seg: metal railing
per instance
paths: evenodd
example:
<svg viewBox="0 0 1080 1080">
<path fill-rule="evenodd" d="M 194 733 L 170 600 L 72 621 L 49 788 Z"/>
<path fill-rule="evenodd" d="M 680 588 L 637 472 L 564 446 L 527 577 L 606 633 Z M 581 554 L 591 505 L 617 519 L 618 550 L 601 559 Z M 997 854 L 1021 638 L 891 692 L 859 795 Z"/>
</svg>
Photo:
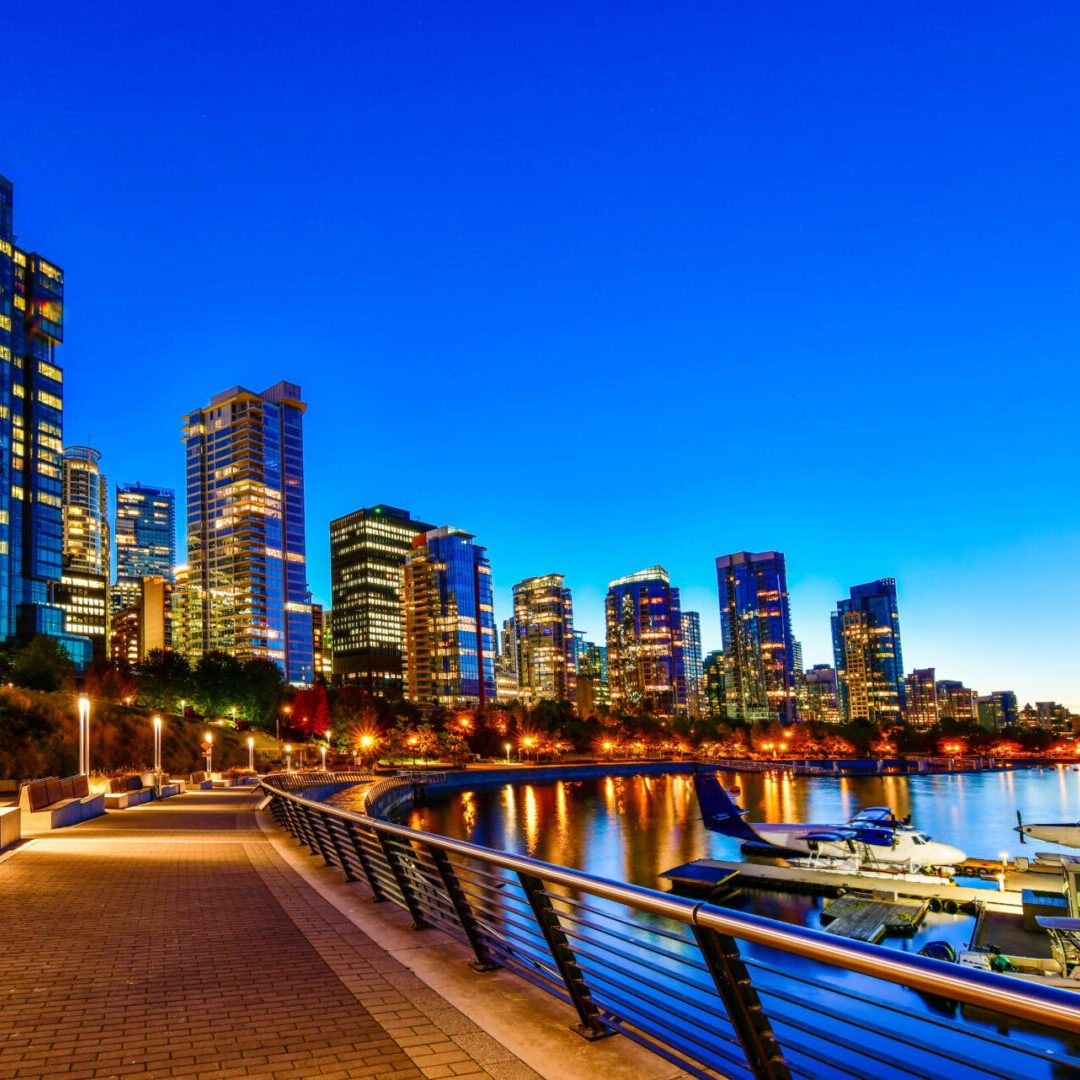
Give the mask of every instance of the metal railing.
<svg viewBox="0 0 1080 1080">
<path fill-rule="evenodd" d="M 620 1032 L 699 1078 L 907 1080 L 979 1077 L 1021 1080 L 1080 1076 L 1080 997 L 1071 992 L 886 949 L 473 845 L 323 804 L 287 792 L 272 775 L 263 781 L 276 822 L 351 880 L 365 882 L 375 901 L 390 901 L 407 910 L 416 928 L 436 927 L 470 947 L 478 972 L 504 966 L 562 1000 L 577 1012 L 576 1030 L 591 1040 Z"/>
</svg>

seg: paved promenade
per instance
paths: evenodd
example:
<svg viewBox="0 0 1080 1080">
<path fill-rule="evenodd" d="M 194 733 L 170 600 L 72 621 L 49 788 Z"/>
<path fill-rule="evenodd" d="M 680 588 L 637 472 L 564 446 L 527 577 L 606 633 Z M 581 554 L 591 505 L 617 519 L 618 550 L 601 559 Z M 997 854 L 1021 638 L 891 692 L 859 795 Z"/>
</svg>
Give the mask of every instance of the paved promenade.
<svg viewBox="0 0 1080 1080">
<path fill-rule="evenodd" d="M 197 792 L 42 835 L 0 863 L 0 1080 L 86 1080 L 111 1077 L 170 1078 L 328 1078 L 534 1080 L 538 1075 L 386 952 L 286 861 L 259 826 L 251 793 Z"/>
</svg>

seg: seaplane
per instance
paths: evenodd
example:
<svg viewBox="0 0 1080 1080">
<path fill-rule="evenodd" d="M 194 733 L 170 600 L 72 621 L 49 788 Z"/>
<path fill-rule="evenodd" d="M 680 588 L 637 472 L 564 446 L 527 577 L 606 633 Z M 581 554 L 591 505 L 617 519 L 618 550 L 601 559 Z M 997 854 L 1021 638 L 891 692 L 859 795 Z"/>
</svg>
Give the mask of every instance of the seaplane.
<svg viewBox="0 0 1080 1080">
<path fill-rule="evenodd" d="M 950 867 L 966 861 L 966 854 L 956 847 L 936 841 L 910 824 L 910 820 L 898 820 L 890 807 L 866 807 L 844 824 L 750 823 L 744 820 L 745 811 L 736 806 L 714 773 L 700 772 L 693 776 L 704 824 L 709 830 L 743 840 L 743 853 L 774 854 L 783 857 L 810 858 L 817 862 L 832 860 L 862 866 L 893 864 L 897 869 L 920 867 Z"/>
<path fill-rule="evenodd" d="M 1080 822 L 1040 823 L 1025 825 L 1022 820 L 1021 813 L 1018 809 L 1016 815 L 1018 824 L 1013 829 L 1019 833 L 1021 843 L 1025 843 L 1025 837 L 1069 847 L 1080 847 Z"/>
</svg>

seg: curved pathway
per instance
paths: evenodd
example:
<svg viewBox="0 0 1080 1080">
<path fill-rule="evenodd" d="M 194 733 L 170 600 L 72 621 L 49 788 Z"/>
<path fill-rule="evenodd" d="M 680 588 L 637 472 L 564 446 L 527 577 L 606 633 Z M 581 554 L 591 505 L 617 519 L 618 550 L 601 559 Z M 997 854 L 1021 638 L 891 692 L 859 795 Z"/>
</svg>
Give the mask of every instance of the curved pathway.
<svg viewBox="0 0 1080 1080">
<path fill-rule="evenodd" d="M 258 825 L 251 792 L 191 792 L 162 803 L 121 811 L 63 830 L 44 834 L 0 862 L 0 1080 L 86 1080 L 111 1077 L 169 1078 L 203 1077 L 305 1080 L 312 1078 L 531 1080 L 539 1076 L 376 944 L 287 864 Z"/>
</svg>

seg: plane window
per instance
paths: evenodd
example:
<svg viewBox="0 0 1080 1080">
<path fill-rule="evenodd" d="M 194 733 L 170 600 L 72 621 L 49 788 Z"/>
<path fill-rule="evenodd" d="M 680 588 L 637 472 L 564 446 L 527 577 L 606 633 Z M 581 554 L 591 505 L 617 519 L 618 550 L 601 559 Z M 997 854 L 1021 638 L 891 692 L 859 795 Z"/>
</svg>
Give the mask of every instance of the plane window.
<svg viewBox="0 0 1080 1080">
<path fill-rule="evenodd" d="M 914 843 L 920 845 L 924 844 L 928 842 L 926 836 L 922 834 L 914 834 L 912 838 Z"/>
</svg>

